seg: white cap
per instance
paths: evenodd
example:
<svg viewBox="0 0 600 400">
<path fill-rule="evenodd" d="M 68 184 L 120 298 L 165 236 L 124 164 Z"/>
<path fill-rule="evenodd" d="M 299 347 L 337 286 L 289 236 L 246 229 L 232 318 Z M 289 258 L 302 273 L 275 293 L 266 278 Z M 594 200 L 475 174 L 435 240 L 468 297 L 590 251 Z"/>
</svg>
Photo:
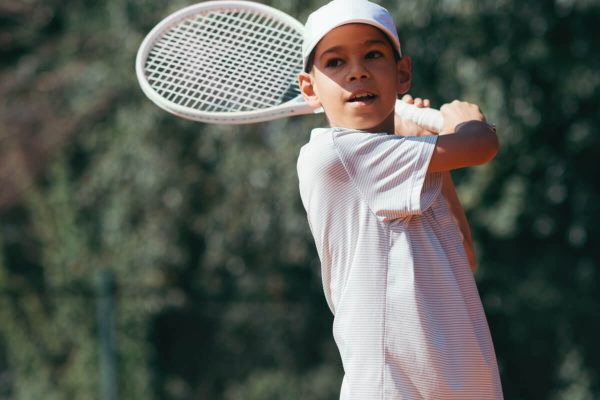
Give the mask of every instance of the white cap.
<svg viewBox="0 0 600 400">
<path fill-rule="evenodd" d="M 303 55 L 303 64 L 304 70 L 306 70 L 308 58 L 310 54 L 322 38 L 333 29 L 345 24 L 354 23 L 362 23 L 371 25 L 377 27 L 388 36 L 398 54 L 401 55 L 400 43 L 393 18 L 386 9 L 378 5 L 367 0 L 333 0 L 315 11 L 309 16 L 305 26 L 303 45 L 302 51 Z"/>
</svg>

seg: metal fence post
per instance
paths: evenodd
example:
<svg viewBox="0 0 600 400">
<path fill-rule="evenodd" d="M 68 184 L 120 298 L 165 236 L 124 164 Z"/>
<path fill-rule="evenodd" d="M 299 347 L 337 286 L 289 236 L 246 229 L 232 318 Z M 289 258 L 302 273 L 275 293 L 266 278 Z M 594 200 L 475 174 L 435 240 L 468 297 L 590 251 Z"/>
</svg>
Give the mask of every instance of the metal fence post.
<svg viewBox="0 0 600 400">
<path fill-rule="evenodd" d="M 100 398 L 103 400 L 118 400 L 117 358 L 116 354 L 114 317 L 115 311 L 115 284 L 113 274 L 109 271 L 104 270 L 99 273 L 97 281 L 97 320 L 99 352 L 100 388 Z"/>
</svg>

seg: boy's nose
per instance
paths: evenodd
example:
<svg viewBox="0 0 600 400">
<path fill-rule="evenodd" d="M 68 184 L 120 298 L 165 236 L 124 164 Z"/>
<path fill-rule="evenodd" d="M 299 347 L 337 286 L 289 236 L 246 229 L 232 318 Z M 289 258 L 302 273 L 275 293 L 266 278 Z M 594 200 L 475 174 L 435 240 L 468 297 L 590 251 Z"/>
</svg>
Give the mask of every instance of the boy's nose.
<svg viewBox="0 0 600 400">
<path fill-rule="evenodd" d="M 353 65 L 349 72 L 348 77 L 348 81 L 353 81 L 359 79 L 363 79 L 368 78 L 369 74 L 367 70 L 362 64 L 358 63 Z"/>
</svg>

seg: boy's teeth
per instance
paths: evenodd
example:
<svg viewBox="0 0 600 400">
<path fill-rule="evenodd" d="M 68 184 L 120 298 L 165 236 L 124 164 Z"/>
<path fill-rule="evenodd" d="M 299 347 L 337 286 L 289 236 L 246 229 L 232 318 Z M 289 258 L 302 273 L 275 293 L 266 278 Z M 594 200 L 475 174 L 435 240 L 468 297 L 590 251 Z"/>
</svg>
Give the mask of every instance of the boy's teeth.
<svg viewBox="0 0 600 400">
<path fill-rule="evenodd" d="M 354 96 L 351 100 L 351 101 L 355 101 L 365 99 L 371 98 L 375 95 L 369 94 L 359 94 L 361 95 Z"/>
</svg>

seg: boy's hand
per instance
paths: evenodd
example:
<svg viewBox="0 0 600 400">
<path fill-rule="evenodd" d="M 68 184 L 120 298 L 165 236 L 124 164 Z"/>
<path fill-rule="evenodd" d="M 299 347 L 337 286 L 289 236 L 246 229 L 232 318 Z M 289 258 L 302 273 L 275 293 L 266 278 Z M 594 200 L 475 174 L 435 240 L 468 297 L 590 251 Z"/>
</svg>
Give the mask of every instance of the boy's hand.
<svg viewBox="0 0 600 400">
<path fill-rule="evenodd" d="M 477 105 L 461 101 L 455 100 L 450 103 L 445 104 L 440 108 L 444 121 L 444 127 L 441 134 L 454 133 L 460 125 L 470 121 L 475 121 L 486 122 L 486 120 L 480 109 Z"/>
<path fill-rule="evenodd" d="M 396 114 L 395 117 L 395 135 L 404 136 L 418 136 L 435 135 L 435 133 L 426 130 L 413 122 L 403 118 Z M 430 107 L 430 103 L 429 99 L 424 99 L 418 98 L 414 99 L 408 93 L 402 97 L 402 101 L 403 101 L 409 104 L 413 104 L 421 109 L 423 107 L 428 108 Z"/>
</svg>

